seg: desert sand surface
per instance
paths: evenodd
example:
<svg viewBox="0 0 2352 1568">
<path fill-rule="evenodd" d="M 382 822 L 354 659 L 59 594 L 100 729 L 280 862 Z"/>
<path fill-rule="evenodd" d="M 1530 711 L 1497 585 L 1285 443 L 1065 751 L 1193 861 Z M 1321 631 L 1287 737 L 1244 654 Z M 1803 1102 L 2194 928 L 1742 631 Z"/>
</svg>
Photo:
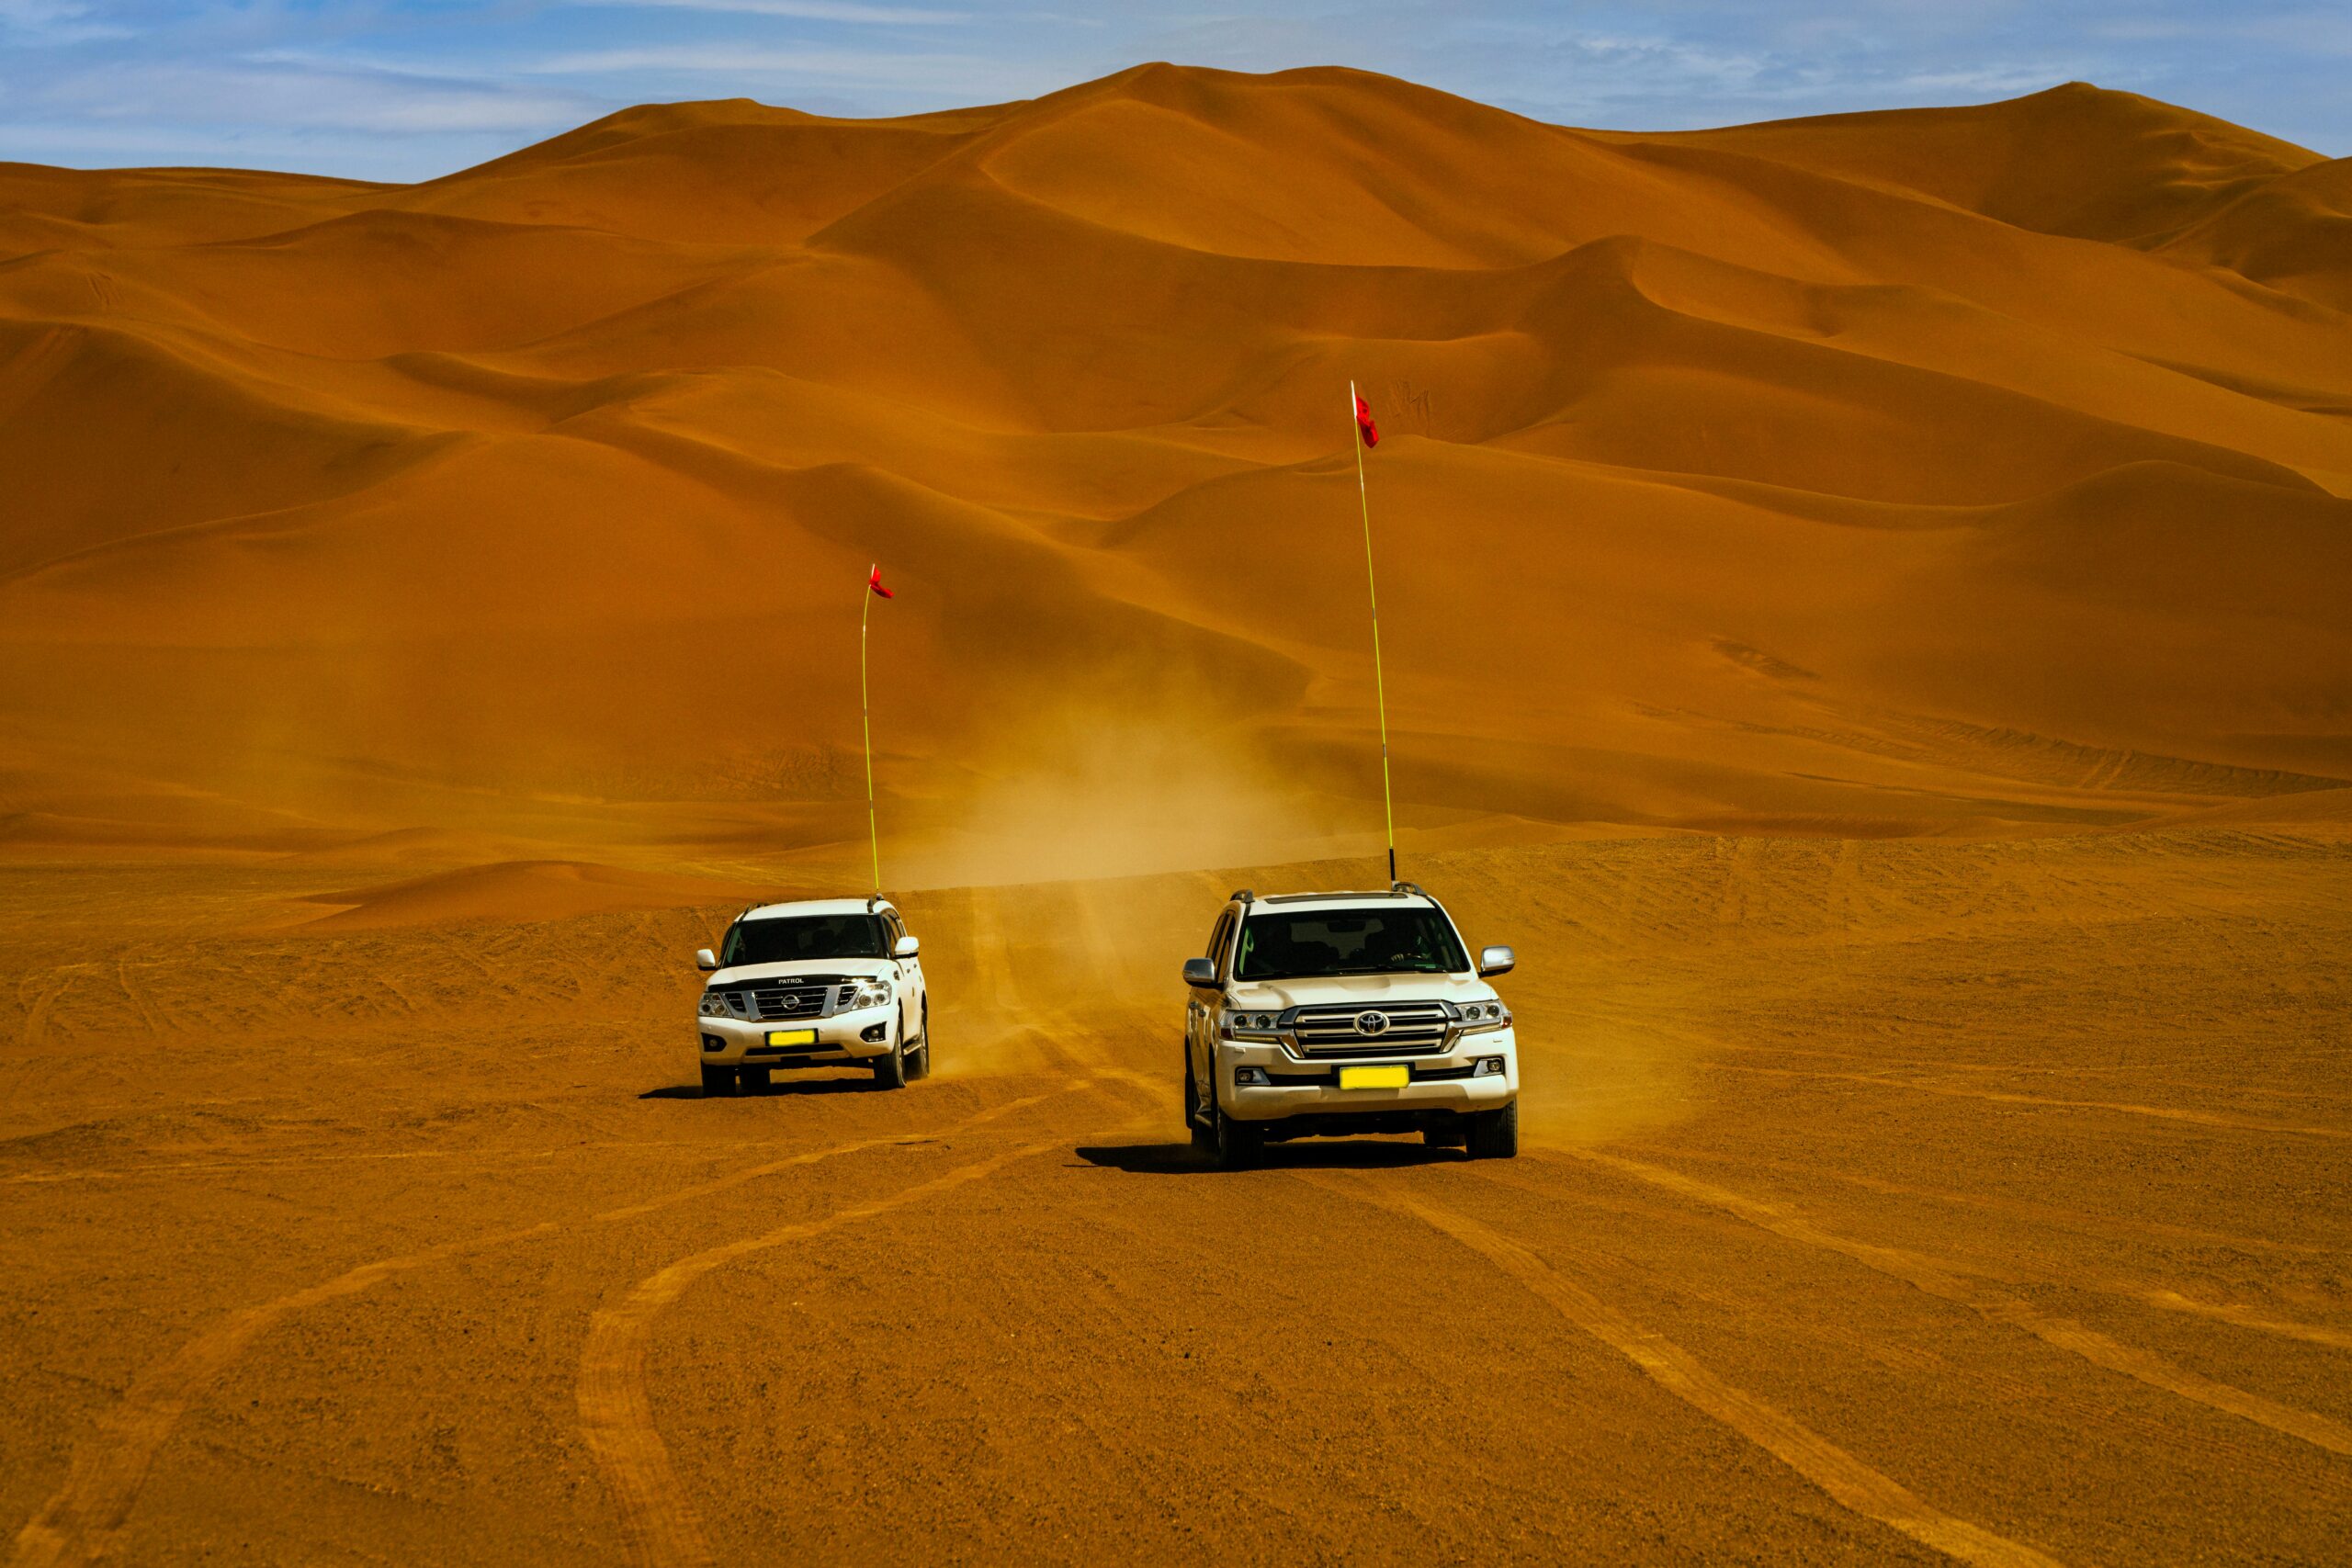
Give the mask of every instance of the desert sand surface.
<svg viewBox="0 0 2352 1568">
<path fill-rule="evenodd" d="M 911 894 L 936 1000 L 937 1075 L 893 1093 L 849 1072 L 786 1075 L 770 1093 L 705 1100 L 692 1083 L 690 959 L 731 906 L 483 919 L 478 873 L 457 874 L 454 918 L 287 924 L 333 872 L 288 866 L 17 864 L 1 874 L 17 1046 L 0 1113 L 1 1504 L 18 1562 L 967 1561 L 2339 1562 L 2352 1531 L 2352 828 L 2304 822 L 1965 842 L 1659 836 L 1446 852 L 1416 866 L 1477 941 L 1516 942 L 1528 1147 L 1508 1163 L 1388 1139 L 1280 1145 L 1261 1170 L 1217 1175 L 1186 1145 L 1176 1107 L 1182 1001 L 1173 973 L 1232 886 L 1360 884 L 1363 862 Z"/>
<path fill-rule="evenodd" d="M 0 1531 L 15 1562 L 1197 1561 L 2343 1562 L 2352 1528 L 2352 175 L 2319 154 L 2172 106 L 2076 84 L 2012 102 L 1646 136 L 1556 127 L 1353 71 L 1255 77 L 1152 65 L 1037 100 L 900 120 L 836 121 L 741 101 L 638 107 L 481 167 L 409 187 L 232 170 L 0 170 Z M 1527 1149 L 1508 1163 L 1383 1138 L 1279 1145 L 1262 1170 L 1213 1174 L 1183 1142 L 1178 973 L 1231 888 L 1364 886 L 1379 874 L 1380 794 L 1349 380 L 1382 423 L 1368 468 L 1404 872 L 1446 900 L 1473 942 L 1515 943 Z M 857 891 L 867 871 L 856 629 L 876 560 L 899 597 L 872 606 L 876 767 L 886 876 L 926 945 L 940 1070 L 900 1093 L 836 1072 L 705 1100 L 694 1082 L 692 957 L 747 900 Z"/>
</svg>

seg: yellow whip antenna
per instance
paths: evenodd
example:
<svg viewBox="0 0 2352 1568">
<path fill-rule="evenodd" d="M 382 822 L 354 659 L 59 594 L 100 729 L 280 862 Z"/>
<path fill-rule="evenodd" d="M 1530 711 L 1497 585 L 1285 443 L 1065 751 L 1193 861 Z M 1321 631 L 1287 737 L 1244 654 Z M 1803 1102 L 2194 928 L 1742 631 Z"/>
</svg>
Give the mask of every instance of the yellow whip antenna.
<svg viewBox="0 0 2352 1568">
<path fill-rule="evenodd" d="M 866 789 L 868 801 L 869 832 L 875 893 L 878 897 L 881 891 L 878 852 L 878 829 L 876 814 L 871 741 L 870 711 L 867 684 L 867 628 L 870 622 L 871 604 L 875 596 L 873 585 L 878 575 L 878 561 L 871 570 L 862 599 L 860 653 L 861 715 L 864 738 Z"/>
<path fill-rule="evenodd" d="M 1351 440 L 1357 467 L 1367 570 L 1367 588 L 1371 611 L 1373 650 L 1374 655 L 1376 706 L 1378 710 L 1385 816 L 1386 828 L 1388 875 L 1392 885 L 1396 881 L 1396 840 L 1390 775 L 1389 741 L 1385 725 L 1385 693 L 1373 552 L 1359 408 L 1361 404 L 1353 379 L 1350 380 L 1350 423 L 1357 429 Z"/>
</svg>

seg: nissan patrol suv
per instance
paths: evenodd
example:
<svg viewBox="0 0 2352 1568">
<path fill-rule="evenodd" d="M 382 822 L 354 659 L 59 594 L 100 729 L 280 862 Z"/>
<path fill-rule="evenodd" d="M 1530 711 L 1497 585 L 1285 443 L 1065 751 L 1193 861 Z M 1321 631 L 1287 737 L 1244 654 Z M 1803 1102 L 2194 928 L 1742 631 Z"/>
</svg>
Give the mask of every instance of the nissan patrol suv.
<svg viewBox="0 0 2352 1568">
<path fill-rule="evenodd" d="M 746 908 L 729 927 L 717 955 L 706 947 L 697 953 L 698 967 L 712 974 L 700 998 L 696 1032 L 702 1088 L 707 1096 L 767 1087 L 774 1069 L 869 1065 L 880 1088 L 897 1089 L 930 1071 L 927 992 L 919 958 L 920 944 L 890 901 L 876 897 L 763 905 Z"/>
<path fill-rule="evenodd" d="M 1236 892 L 1217 919 L 1204 956 L 1186 961 L 1182 976 L 1189 990 L 1184 1089 L 1192 1140 L 1228 1169 L 1253 1164 L 1266 1142 L 1317 1134 L 1418 1132 L 1432 1145 L 1464 1147 L 1474 1159 L 1517 1155 L 1519 1077 L 1511 1012 L 1486 981 L 1514 967 L 1512 949 L 1487 946 L 1474 967 L 1454 923 L 1437 900 L 1408 883 L 1387 891 L 1261 897 Z"/>
</svg>

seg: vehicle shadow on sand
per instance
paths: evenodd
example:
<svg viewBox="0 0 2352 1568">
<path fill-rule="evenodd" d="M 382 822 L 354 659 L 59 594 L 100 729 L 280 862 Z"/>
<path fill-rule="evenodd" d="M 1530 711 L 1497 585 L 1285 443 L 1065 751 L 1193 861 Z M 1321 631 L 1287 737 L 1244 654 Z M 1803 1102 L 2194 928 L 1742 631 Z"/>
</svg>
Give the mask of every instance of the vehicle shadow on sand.
<svg viewBox="0 0 2352 1568">
<path fill-rule="evenodd" d="M 699 1085 L 665 1085 L 639 1093 L 639 1100 L 718 1100 L 766 1098 L 787 1098 L 822 1095 L 886 1092 L 868 1074 L 852 1077 L 808 1078 L 775 1082 L 764 1088 L 739 1089 L 732 1093 L 707 1094 Z"/>
<path fill-rule="evenodd" d="M 1461 1150 L 1396 1142 L 1308 1143 L 1305 1141 L 1268 1146 L 1259 1163 L 1266 1168 L 1388 1169 L 1463 1161 L 1466 1156 Z M 1088 1164 L 1133 1174 L 1176 1175 L 1220 1174 L 1210 1155 L 1188 1143 L 1173 1143 L 1080 1146 L 1074 1152 Z"/>
</svg>

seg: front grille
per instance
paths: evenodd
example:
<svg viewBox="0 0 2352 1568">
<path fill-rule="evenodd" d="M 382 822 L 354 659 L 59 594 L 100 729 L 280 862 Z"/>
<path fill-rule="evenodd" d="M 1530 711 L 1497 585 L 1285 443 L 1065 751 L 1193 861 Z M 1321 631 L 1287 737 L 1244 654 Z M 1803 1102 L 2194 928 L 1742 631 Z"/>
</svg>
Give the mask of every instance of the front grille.
<svg viewBox="0 0 2352 1568">
<path fill-rule="evenodd" d="M 831 987 L 804 987 L 755 989 L 750 993 L 750 1009 L 754 1019 L 761 1021 L 810 1019 L 821 1017 L 831 1010 L 826 1006 L 831 995 Z"/>
<path fill-rule="evenodd" d="M 753 1021 L 774 1021 L 820 1019 L 831 1016 L 854 992 L 854 984 L 837 976 L 793 976 L 783 978 L 724 984 L 711 988 L 738 997 Z"/>
<path fill-rule="evenodd" d="M 1284 1020 L 1301 1052 L 1308 1056 L 1330 1058 L 1410 1055 L 1443 1050 L 1452 1019 L 1445 1003 L 1431 1000 L 1373 1004 L 1318 1005 L 1295 1009 Z M 1386 1029 L 1369 1032 L 1363 1026 L 1365 1014 L 1378 1014 L 1386 1021 Z"/>
</svg>

